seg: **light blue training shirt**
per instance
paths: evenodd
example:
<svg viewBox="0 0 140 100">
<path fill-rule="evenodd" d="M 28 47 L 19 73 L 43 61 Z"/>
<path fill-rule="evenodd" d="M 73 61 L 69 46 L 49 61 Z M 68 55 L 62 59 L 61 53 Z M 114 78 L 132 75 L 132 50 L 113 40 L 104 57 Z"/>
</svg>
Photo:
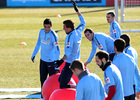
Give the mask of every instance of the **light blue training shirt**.
<svg viewBox="0 0 140 100">
<path fill-rule="evenodd" d="M 118 23 L 114 20 L 111 24 L 110 22 L 110 35 L 114 40 L 120 38 L 121 34 L 121 29 Z"/>
<path fill-rule="evenodd" d="M 47 34 L 44 29 L 41 29 L 39 33 L 39 35 L 38 40 L 32 55 L 31 60 L 35 55 L 36 57 L 36 55 L 40 49 L 41 47 L 41 53 L 40 51 L 41 56 L 40 59 L 46 62 L 53 62 L 55 60 L 59 60 L 60 52 L 58 41 L 58 37 L 56 33 L 51 29 Z"/>
<path fill-rule="evenodd" d="M 123 84 L 124 97 L 125 96 L 129 96 L 133 94 L 134 94 L 134 93 L 133 85 L 134 81 L 135 76 L 138 81 L 139 79 L 139 75 L 137 78 L 135 75 L 136 71 L 136 67 L 137 67 L 135 62 L 133 58 L 134 57 L 132 57 L 129 55 L 123 52 L 121 53 L 120 53 L 116 55 L 115 56 L 112 63 L 117 66 L 121 73 Z M 140 81 L 136 83 L 136 91 L 140 91 Z"/>
<path fill-rule="evenodd" d="M 89 57 L 87 61 L 88 62 L 90 63 L 94 56 L 96 52 L 97 48 L 97 47 L 101 50 L 103 50 L 109 53 L 110 54 L 115 53 L 114 48 L 114 39 L 112 38 L 108 35 L 104 33 L 94 33 L 93 38 L 92 42 L 91 40 L 92 45 L 92 49 Z"/>
<path fill-rule="evenodd" d="M 79 19 L 81 23 L 79 24 L 77 28 L 68 34 L 67 35 L 65 39 L 65 51 L 64 49 L 65 53 L 65 56 L 66 54 L 67 58 L 66 62 L 68 63 L 72 63 L 72 61 L 76 59 L 80 59 L 80 48 L 82 37 L 82 31 L 84 30 L 85 26 L 85 21 L 82 15 L 81 16 L 80 14 Z"/>
<path fill-rule="evenodd" d="M 88 74 L 82 77 L 77 84 L 76 89 L 76 96 L 75 100 L 104 100 L 105 96 L 105 91 L 101 80 L 97 75 L 92 73 L 88 73 Z"/>
<path fill-rule="evenodd" d="M 111 100 L 124 100 L 123 86 L 121 73 L 120 72 L 118 68 L 113 64 L 110 65 L 105 69 L 104 74 L 105 88 L 105 89 L 108 95 L 109 88 L 110 86 L 115 85 L 116 89 L 116 90 L 115 94 Z"/>
<path fill-rule="evenodd" d="M 140 76 L 138 67 L 137 58 L 137 52 L 133 47 L 129 45 L 129 46 L 126 47 L 124 51 L 124 52 L 133 57 L 136 64 L 137 65 L 135 69 L 135 80 L 134 84 L 139 84 L 140 80 Z M 138 92 L 140 89 L 136 89 Z"/>
</svg>

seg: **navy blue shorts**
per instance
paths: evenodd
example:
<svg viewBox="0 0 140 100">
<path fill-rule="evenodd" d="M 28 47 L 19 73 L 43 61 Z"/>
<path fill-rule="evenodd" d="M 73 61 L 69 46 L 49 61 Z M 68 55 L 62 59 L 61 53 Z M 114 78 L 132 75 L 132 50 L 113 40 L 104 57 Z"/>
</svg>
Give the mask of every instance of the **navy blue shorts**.
<svg viewBox="0 0 140 100">
<path fill-rule="evenodd" d="M 135 94 L 133 94 L 129 96 L 125 96 L 124 99 L 125 100 L 135 100 Z"/>
<path fill-rule="evenodd" d="M 68 84 L 71 79 L 71 78 L 73 74 L 73 73 L 69 67 L 70 65 L 70 63 L 67 63 L 67 61 L 60 75 L 58 81 L 59 79 L 60 84 L 60 88 L 70 88 L 70 85 Z"/>
<path fill-rule="evenodd" d="M 47 78 L 48 74 L 49 74 L 50 77 L 52 75 L 57 73 L 56 72 L 54 65 L 54 62 L 46 62 L 40 59 L 40 76 L 41 88 L 42 88 L 43 84 Z M 42 91 L 41 93 L 41 99 L 42 97 Z M 42 89 L 41 89 L 41 90 L 42 90 Z"/>
<path fill-rule="evenodd" d="M 40 59 L 40 74 L 41 88 L 49 73 L 49 77 L 50 76 L 54 74 L 56 74 L 56 72 L 54 66 L 54 62 L 44 62 L 44 61 Z"/>
</svg>

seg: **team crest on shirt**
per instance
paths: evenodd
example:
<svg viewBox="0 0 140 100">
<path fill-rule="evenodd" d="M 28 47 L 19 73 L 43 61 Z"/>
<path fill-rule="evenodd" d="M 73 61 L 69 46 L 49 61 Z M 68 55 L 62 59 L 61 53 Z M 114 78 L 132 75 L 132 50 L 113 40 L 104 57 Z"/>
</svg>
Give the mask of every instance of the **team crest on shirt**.
<svg viewBox="0 0 140 100">
<path fill-rule="evenodd" d="M 98 45 L 98 48 L 102 50 L 103 50 L 103 46 L 102 45 Z"/>
<path fill-rule="evenodd" d="M 55 42 L 55 46 L 58 46 L 58 42 Z"/>
<path fill-rule="evenodd" d="M 48 38 L 47 41 L 50 41 L 50 38 Z"/>
<path fill-rule="evenodd" d="M 110 83 L 110 79 L 108 78 L 106 78 L 107 83 Z"/>
<path fill-rule="evenodd" d="M 66 47 L 68 47 L 69 49 L 70 43 L 69 41 L 67 44 L 66 42 Z"/>
<path fill-rule="evenodd" d="M 113 33 L 116 33 L 116 30 L 114 28 Z"/>
</svg>

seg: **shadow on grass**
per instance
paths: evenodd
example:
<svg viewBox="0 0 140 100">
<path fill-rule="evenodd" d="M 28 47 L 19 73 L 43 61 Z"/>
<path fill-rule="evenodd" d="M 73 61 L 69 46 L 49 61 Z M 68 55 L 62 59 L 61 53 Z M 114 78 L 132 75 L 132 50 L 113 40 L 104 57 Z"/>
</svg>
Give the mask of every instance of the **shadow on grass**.
<svg viewBox="0 0 140 100">
<path fill-rule="evenodd" d="M 88 11 L 80 12 L 83 14 L 96 12 L 100 12 L 104 11 L 113 10 L 115 8 L 106 8 L 108 9 L 104 9 L 96 10 Z M 72 13 L 68 14 L 62 14 L 62 16 L 64 16 L 75 15 L 75 13 Z M 58 32 L 63 30 L 57 30 L 55 32 L 57 33 Z M 48 16 L 51 17 L 55 17 L 55 15 L 53 16 Z M 104 25 L 103 23 L 102 25 Z"/>
<path fill-rule="evenodd" d="M 30 95 L 34 95 L 41 94 L 41 92 L 38 92 L 34 93 L 30 94 Z"/>
<path fill-rule="evenodd" d="M 100 12 L 104 11 L 113 10 L 115 8 L 109 8 L 107 9 L 95 10 L 90 11 L 86 11 L 80 12 L 83 14 L 96 12 Z M 75 13 L 71 13 L 69 14 L 62 14 L 62 16 L 75 15 Z M 51 16 L 49 17 L 53 17 L 55 16 Z"/>
</svg>

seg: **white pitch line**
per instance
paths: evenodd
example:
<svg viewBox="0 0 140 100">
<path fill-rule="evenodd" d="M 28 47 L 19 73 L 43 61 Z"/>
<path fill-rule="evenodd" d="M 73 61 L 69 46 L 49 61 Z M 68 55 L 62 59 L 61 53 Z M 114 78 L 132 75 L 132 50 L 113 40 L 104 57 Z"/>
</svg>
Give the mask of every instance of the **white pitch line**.
<svg viewBox="0 0 140 100">
<path fill-rule="evenodd" d="M 6 90 L 6 88 L 2 88 L 1 87 L 0 92 L 41 92 L 41 88 L 10 88 L 12 89 L 7 88 Z"/>
<path fill-rule="evenodd" d="M 17 95 L 12 94 L 8 95 L 0 95 L 0 99 L 38 99 L 42 96 L 40 94 L 28 95 Z"/>
</svg>

